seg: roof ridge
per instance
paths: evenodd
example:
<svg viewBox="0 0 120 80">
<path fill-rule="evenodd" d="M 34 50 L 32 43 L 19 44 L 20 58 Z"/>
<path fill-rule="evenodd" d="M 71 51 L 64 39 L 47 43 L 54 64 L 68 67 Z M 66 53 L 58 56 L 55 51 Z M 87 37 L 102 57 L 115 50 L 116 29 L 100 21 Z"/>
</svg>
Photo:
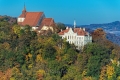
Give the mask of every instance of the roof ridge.
<svg viewBox="0 0 120 80">
<path fill-rule="evenodd" d="M 47 19 L 53 19 L 51 18 L 44 18 Z"/>
<path fill-rule="evenodd" d="M 33 22 L 36 23 L 37 22 L 36 26 L 37 26 L 40 19 L 37 21 L 37 18 L 41 17 L 40 16 L 40 12 L 37 16 L 37 17 L 35 21 Z"/>
<path fill-rule="evenodd" d="M 53 21 L 52 17 L 49 25 L 49 27 L 52 23 L 52 19 Z"/>
</svg>

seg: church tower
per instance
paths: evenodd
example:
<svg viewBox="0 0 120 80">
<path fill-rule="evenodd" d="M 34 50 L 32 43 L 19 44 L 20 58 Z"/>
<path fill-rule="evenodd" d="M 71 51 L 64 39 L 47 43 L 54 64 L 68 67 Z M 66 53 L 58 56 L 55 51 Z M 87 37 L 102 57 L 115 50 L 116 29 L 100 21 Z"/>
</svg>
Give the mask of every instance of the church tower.
<svg viewBox="0 0 120 80">
<path fill-rule="evenodd" d="M 27 10 L 26 12 L 26 8 L 25 5 L 24 3 L 24 7 L 22 11 L 23 17 L 25 18 Z"/>
<path fill-rule="evenodd" d="M 22 14 L 18 17 L 17 21 L 19 24 L 23 24 L 20 22 L 24 22 L 24 20 L 26 17 L 26 12 L 27 14 L 26 8 L 24 3 L 24 7 L 22 11 Z"/>
<path fill-rule="evenodd" d="M 74 19 L 74 28 L 76 28 L 76 21 Z"/>
</svg>

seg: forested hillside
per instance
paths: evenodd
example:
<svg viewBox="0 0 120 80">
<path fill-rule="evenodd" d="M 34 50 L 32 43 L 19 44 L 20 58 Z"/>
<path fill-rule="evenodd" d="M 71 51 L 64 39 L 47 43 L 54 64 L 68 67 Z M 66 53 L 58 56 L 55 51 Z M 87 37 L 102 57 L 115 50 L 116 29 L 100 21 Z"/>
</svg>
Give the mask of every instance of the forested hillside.
<svg viewBox="0 0 120 80">
<path fill-rule="evenodd" d="M 93 43 L 88 44 L 84 47 L 83 51 L 76 51 L 74 44 L 70 44 L 64 40 L 63 40 L 56 34 L 55 33 L 47 35 L 37 35 L 36 32 L 30 30 L 30 27 L 26 25 L 24 30 L 20 28 L 20 26 L 16 24 L 12 25 L 11 25 L 6 21 L 0 21 L 0 80 L 51 80 L 119 80 L 120 78 L 120 67 L 119 63 L 120 57 L 120 47 L 107 40 L 105 32 L 101 29 L 99 29 L 95 30 L 92 34 L 93 38 Z"/>
</svg>

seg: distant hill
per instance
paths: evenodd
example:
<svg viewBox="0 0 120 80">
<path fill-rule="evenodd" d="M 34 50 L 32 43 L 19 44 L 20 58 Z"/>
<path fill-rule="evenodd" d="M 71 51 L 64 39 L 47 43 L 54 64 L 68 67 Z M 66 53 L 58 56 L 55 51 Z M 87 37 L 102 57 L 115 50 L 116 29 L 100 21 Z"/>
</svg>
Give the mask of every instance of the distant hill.
<svg viewBox="0 0 120 80">
<path fill-rule="evenodd" d="M 13 24 L 17 22 L 17 18 L 16 17 L 6 16 L 8 15 L 1 16 L 0 14 L 0 23 L 2 21 L 6 21 L 11 24 Z"/>
<path fill-rule="evenodd" d="M 90 28 L 90 29 L 94 30 L 98 28 L 102 28 L 106 33 L 106 38 L 116 44 L 120 45 L 120 21 L 116 21 L 114 22 L 102 24 L 97 24 L 83 25 L 82 27 Z"/>
<path fill-rule="evenodd" d="M 106 23 L 101 24 L 97 24 L 83 25 L 77 25 L 77 27 L 83 27 L 90 28 L 94 30 L 94 29 L 101 28 L 105 30 L 117 31 L 118 29 L 120 32 L 120 21 L 114 21 L 116 22 Z M 67 26 L 73 27 L 73 25 L 71 24 L 64 24 Z"/>
<path fill-rule="evenodd" d="M 115 34 L 107 33 L 106 36 L 106 38 L 116 44 L 120 45 L 120 36 L 116 36 Z"/>
<path fill-rule="evenodd" d="M 81 25 L 82 27 L 86 27 L 94 29 L 99 28 L 101 28 L 105 30 L 114 31 L 118 31 L 119 30 L 120 32 L 120 21 L 116 21 L 114 22 L 101 24 L 95 24 L 85 25 Z"/>
<path fill-rule="evenodd" d="M 111 41 L 115 43 L 116 44 L 120 45 L 120 36 L 119 38 L 120 34 L 120 21 L 117 21 L 109 23 L 97 24 L 83 25 L 79 25 L 76 27 L 84 27 L 88 30 L 86 31 L 92 32 L 92 31 L 97 29 L 98 28 L 102 28 L 106 33 L 106 38 Z M 67 24 L 64 25 L 68 26 L 73 27 L 73 25 Z"/>
</svg>

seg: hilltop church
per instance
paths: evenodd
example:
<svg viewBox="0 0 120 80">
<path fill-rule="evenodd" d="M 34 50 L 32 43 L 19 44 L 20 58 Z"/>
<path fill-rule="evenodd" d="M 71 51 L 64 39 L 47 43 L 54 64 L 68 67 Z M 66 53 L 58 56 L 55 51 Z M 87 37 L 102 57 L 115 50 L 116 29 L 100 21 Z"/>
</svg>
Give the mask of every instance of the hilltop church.
<svg viewBox="0 0 120 80">
<path fill-rule="evenodd" d="M 32 30 L 34 30 L 40 33 L 42 31 L 51 30 L 53 32 L 54 31 L 55 23 L 53 18 L 46 18 L 44 13 L 42 12 L 27 12 L 25 5 L 24 4 L 24 8 L 21 15 L 18 17 L 17 22 L 21 27 L 26 26 L 24 25 L 28 25 L 32 27 Z"/>
<path fill-rule="evenodd" d="M 25 27 L 23 26 L 28 25 L 32 27 L 32 30 L 37 31 L 39 33 L 44 32 L 42 31 L 52 30 L 50 31 L 55 32 L 55 23 L 53 19 L 51 18 L 46 18 L 44 13 L 42 12 L 28 12 L 27 13 L 26 8 L 25 5 L 21 15 L 18 17 L 17 21 L 20 26 L 21 24 L 21 27 Z M 67 26 L 65 30 L 60 30 L 62 31 L 57 34 L 63 38 L 67 38 L 65 39 L 71 44 L 73 43 L 77 48 L 79 50 L 83 48 L 83 46 L 87 44 L 87 43 L 91 43 L 92 41 L 92 37 L 89 33 L 89 32 L 86 31 L 85 28 L 76 28 L 76 23 L 74 20 L 74 28 L 68 28 Z"/>
</svg>

